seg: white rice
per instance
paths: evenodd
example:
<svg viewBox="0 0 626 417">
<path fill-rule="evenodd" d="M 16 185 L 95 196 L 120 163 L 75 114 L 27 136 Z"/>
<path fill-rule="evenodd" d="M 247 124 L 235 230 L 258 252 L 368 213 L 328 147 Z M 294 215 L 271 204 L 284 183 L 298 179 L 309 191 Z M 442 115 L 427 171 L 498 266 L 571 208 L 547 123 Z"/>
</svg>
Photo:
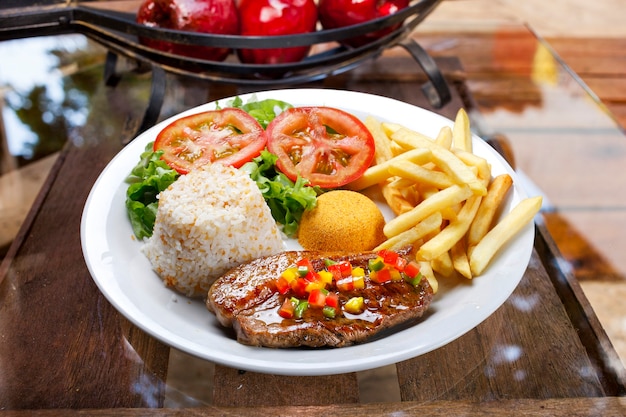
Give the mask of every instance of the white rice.
<svg viewBox="0 0 626 417">
<path fill-rule="evenodd" d="M 165 284 L 188 296 L 205 296 L 214 281 L 234 266 L 259 257 L 277 253 L 284 249 L 281 234 L 257 186 L 245 172 L 218 164 L 210 164 L 204 169 L 196 170 L 184 175 L 159 195 L 159 203 L 153 236 L 146 240 L 143 250 L 156 272 L 163 280 Z"/>
</svg>

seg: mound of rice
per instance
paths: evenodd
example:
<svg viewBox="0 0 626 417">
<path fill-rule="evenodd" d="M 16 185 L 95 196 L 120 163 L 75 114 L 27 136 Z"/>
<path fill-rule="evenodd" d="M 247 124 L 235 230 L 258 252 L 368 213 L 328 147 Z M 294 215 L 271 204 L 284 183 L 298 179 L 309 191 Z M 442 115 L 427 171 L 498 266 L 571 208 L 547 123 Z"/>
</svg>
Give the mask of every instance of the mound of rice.
<svg viewBox="0 0 626 417">
<path fill-rule="evenodd" d="M 278 228 L 256 184 L 245 172 L 218 164 L 211 164 L 204 168 L 182 176 L 159 196 L 159 202 L 153 236 L 146 240 L 143 250 L 156 272 L 167 285 L 188 296 L 205 296 L 213 282 L 220 276 L 233 267 L 256 258 L 277 253 L 283 250 L 283 242 Z"/>
</svg>

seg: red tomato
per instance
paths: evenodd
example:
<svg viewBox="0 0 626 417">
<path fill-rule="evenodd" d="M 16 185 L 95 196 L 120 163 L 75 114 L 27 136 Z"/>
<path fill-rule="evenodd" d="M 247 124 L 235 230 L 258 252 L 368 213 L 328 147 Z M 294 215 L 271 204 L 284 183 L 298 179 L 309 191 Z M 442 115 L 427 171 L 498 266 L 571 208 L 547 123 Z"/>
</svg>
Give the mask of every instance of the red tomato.
<svg viewBox="0 0 626 417">
<path fill-rule="evenodd" d="M 246 36 L 275 36 L 311 32 L 315 30 L 317 19 L 317 9 L 314 0 L 242 0 L 238 5 L 241 21 L 241 29 L 240 34 Z M 298 46 L 300 47 L 284 48 L 242 49 L 237 51 L 240 60 L 245 63 L 264 64 L 273 64 L 295 62 L 302 60 L 309 52 L 311 46 Z"/>
<path fill-rule="evenodd" d="M 209 111 L 181 118 L 173 122 L 162 130 L 158 135 L 154 143 L 153 149 L 165 151 L 162 157 L 170 166 L 181 174 L 185 174 L 194 169 L 211 162 L 218 162 L 238 168 L 258 155 L 265 146 L 267 141 L 265 133 L 260 124 L 251 116 L 243 110 L 235 108 L 225 108 L 225 109 Z"/>
<path fill-rule="evenodd" d="M 378 18 L 390 15 L 408 6 L 410 0 L 319 0 L 319 18 L 324 29 L 331 29 L 354 25 L 362 23 Z M 368 33 L 362 36 L 346 39 L 340 42 L 355 47 L 363 45 L 373 41 L 385 35 L 398 28 L 399 24 L 377 31 Z"/>
<path fill-rule="evenodd" d="M 344 111 L 329 107 L 297 107 L 283 111 L 267 126 L 268 150 L 278 156 L 276 166 L 294 182 L 299 175 L 309 181 L 311 185 L 335 189 L 359 178 L 370 165 L 374 156 L 375 147 L 372 135 L 362 122 L 354 116 Z"/>
<path fill-rule="evenodd" d="M 193 32 L 235 35 L 239 33 L 239 20 L 234 0 L 144 0 L 140 5 L 136 18 L 136 22 L 147 26 Z M 231 51 L 227 48 L 208 47 L 193 45 L 187 45 L 152 39 L 140 38 L 142 42 L 150 47 L 172 53 L 206 60 L 223 61 Z"/>
</svg>

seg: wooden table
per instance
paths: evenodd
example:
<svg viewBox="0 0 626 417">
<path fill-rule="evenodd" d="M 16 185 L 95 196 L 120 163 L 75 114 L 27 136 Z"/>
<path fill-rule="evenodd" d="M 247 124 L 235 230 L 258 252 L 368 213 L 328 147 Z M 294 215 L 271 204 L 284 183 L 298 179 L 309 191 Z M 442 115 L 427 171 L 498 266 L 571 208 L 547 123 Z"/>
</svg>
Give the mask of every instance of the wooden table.
<svg viewBox="0 0 626 417">
<path fill-rule="evenodd" d="M 494 314 L 470 332 L 438 350 L 395 364 L 401 401 L 369 403 L 359 397 L 358 373 L 313 377 L 289 377 L 246 372 L 216 364 L 213 384 L 213 404 L 202 408 L 162 409 L 167 385 L 169 347 L 141 331 L 120 315 L 97 289 L 82 256 L 79 226 L 85 200 L 99 173 L 132 135 L 142 115 L 142 93 L 147 89 L 145 76 L 128 72 L 114 89 L 102 85 L 92 100 L 88 123 L 64 148 L 0 269 L 0 408 L 5 415 L 64 415 L 68 413 L 91 415 L 356 415 L 381 415 L 401 412 L 410 415 L 492 415 L 515 412 L 524 415 L 621 415 L 625 412 L 626 372 L 573 275 L 559 268 L 559 252 L 543 223 L 537 223 L 535 245 L 528 268 L 515 292 Z M 367 92 L 391 97 L 426 108 L 430 106 L 418 88 L 424 80 L 410 57 L 391 53 L 347 73 L 310 85 Z M 206 101 L 251 89 L 209 84 L 170 76 L 163 117 Z M 437 61 L 452 88 L 453 100 L 438 112 L 452 119 L 460 107 L 478 111 L 472 95 L 468 92 L 463 67 L 457 58 L 442 56 Z M 506 142 L 494 141 L 494 147 L 506 154 Z"/>
</svg>

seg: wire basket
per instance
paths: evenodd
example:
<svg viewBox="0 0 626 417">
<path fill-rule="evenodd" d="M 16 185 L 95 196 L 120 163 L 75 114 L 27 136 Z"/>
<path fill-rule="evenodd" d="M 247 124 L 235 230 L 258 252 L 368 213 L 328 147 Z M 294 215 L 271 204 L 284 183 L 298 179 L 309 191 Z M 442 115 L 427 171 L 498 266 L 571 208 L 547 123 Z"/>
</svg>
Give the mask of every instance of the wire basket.
<svg viewBox="0 0 626 417">
<path fill-rule="evenodd" d="M 0 7 L 0 40 L 71 33 L 84 34 L 107 48 L 108 52 L 105 75 L 109 80 L 115 80 L 115 69 L 118 55 L 126 56 L 150 67 L 153 73 L 153 96 L 158 100 L 164 71 L 215 82 L 254 86 L 288 85 L 314 81 L 349 70 L 368 60 L 377 58 L 386 49 L 397 46 L 405 48 L 422 68 L 428 79 L 421 88 L 434 108 L 440 108 L 450 100 L 449 89 L 433 58 L 408 34 L 434 10 L 441 0 L 416 0 L 394 14 L 349 27 L 282 36 L 246 36 L 207 34 L 149 27 L 135 22 L 135 13 L 110 10 L 106 8 L 108 2 L 77 2 L 57 0 L 6 0 Z M 182 44 L 236 49 L 283 48 L 302 46 L 313 46 L 312 53 L 300 62 L 280 64 L 246 64 L 234 59 L 218 62 L 176 55 L 148 47 L 140 39 L 166 41 Z M 380 31 L 388 28 L 388 34 L 358 48 L 341 45 L 342 40 Z"/>
</svg>

